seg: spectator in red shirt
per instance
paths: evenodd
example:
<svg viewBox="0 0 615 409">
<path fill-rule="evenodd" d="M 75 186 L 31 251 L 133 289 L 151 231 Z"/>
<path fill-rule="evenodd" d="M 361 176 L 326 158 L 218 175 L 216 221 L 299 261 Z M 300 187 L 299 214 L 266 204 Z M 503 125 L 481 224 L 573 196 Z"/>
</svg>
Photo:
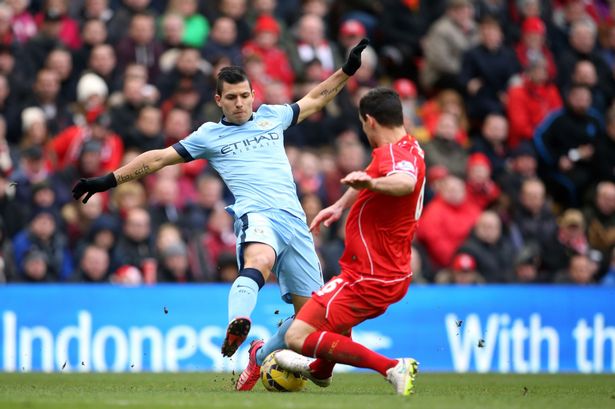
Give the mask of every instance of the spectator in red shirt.
<svg viewBox="0 0 615 409">
<path fill-rule="evenodd" d="M 437 268 L 442 268 L 449 265 L 456 251 L 470 233 L 481 212 L 480 206 L 471 201 L 467 197 L 463 180 L 455 176 L 449 175 L 443 182 L 443 186 L 439 193 L 425 208 L 417 234 L 417 238 L 424 244 L 431 259 Z"/>
<path fill-rule="evenodd" d="M 287 87 L 292 88 L 294 81 L 294 73 L 291 67 L 290 62 L 285 51 L 279 47 L 280 29 L 279 25 L 273 17 L 268 15 L 263 15 L 257 18 L 253 31 L 255 36 L 244 45 L 242 52 L 244 55 L 256 54 L 260 56 L 264 62 L 266 74 L 272 79 L 282 81 Z"/>
<path fill-rule="evenodd" d="M 515 51 L 520 64 L 523 69 L 527 69 L 533 62 L 540 59 L 545 61 L 549 80 L 555 80 L 557 76 L 557 68 L 552 53 L 546 44 L 546 28 L 544 22 L 538 17 L 528 17 L 523 23 L 521 28 L 522 32 L 522 36 L 520 41 L 515 47 Z"/>
<path fill-rule="evenodd" d="M 77 22 L 68 15 L 68 1 L 64 0 L 47 0 L 43 11 L 35 16 L 35 22 L 40 28 L 45 18 L 45 14 L 54 14 L 58 16 L 59 20 L 59 31 L 58 36 L 61 42 L 72 50 L 78 49 L 81 45 L 81 39 L 79 26 Z"/>
<path fill-rule="evenodd" d="M 521 141 L 531 141 L 537 127 L 550 112 L 562 106 L 562 99 L 556 86 L 548 81 L 547 62 L 543 59 L 538 59 L 527 65 L 521 83 L 510 88 L 508 95 L 507 113 L 510 127 L 508 144 L 511 149 L 515 149 Z"/>
<path fill-rule="evenodd" d="M 28 10 L 28 5 L 29 1 L 25 0 L 14 0 L 5 2 L 12 8 L 13 14 L 11 24 L 15 38 L 20 43 L 26 43 L 31 38 L 35 36 L 37 32 L 37 25 L 33 17 Z"/>
<path fill-rule="evenodd" d="M 491 178 L 491 164 L 487 156 L 478 152 L 471 155 L 468 159 L 466 187 L 466 193 L 468 200 L 475 203 L 483 210 L 497 200 L 501 192 L 500 189 Z"/>
<path fill-rule="evenodd" d="M 55 152 L 57 160 L 56 169 L 62 169 L 69 165 L 77 162 L 84 143 L 91 139 L 100 141 L 102 143 L 101 150 L 101 163 L 102 167 L 105 172 L 114 170 L 120 165 L 124 149 L 122 141 L 120 137 L 109 129 L 110 123 L 109 117 L 106 113 L 101 112 L 89 123 L 83 126 L 79 125 L 72 126 L 63 131 L 54 138 L 51 144 L 52 148 Z"/>
<path fill-rule="evenodd" d="M 456 91 L 452 89 L 446 89 L 441 91 L 423 104 L 420 110 L 420 116 L 429 135 L 429 138 L 433 138 L 436 134 L 440 118 L 445 113 L 449 113 L 457 116 L 458 128 L 455 134 L 455 140 L 460 144 L 465 146 L 468 142 L 468 135 L 467 130 L 469 127 L 469 121 L 467 116 L 463 97 Z"/>
</svg>

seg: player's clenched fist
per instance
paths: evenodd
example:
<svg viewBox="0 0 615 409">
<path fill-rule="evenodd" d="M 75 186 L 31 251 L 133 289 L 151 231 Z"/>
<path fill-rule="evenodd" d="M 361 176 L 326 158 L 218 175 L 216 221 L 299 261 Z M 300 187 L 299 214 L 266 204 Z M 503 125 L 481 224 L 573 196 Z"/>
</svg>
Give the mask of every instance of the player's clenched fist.
<svg viewBox="0 0 615 409">
<path fill-rule="evenodd" d="M 104 176 L 85 179 L 87 178 L 81 178 L 77 184 L 73 188 L 72 192 L 74 200 L 79 200 L 85 193 L 86 195 L 82 201 L 85 205 L 90 198 L 94 193 L 103 192 L 117 186 L 117 180 L 112 172 Z"/>
</svg>

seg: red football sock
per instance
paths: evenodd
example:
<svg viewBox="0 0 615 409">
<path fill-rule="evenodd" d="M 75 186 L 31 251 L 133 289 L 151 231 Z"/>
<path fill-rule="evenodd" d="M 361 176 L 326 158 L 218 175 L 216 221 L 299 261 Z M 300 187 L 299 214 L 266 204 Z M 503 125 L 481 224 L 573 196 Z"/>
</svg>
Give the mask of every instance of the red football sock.
<svg viewBox="0 0 615 409">
<path fill-rule="evenodd" d="M 396 365 L 398 361 L 390 359 L 354 342 L 349 338 L 345 336 L 329 332 L 318 331 L 312 333 L 306 338 L 301 351 L 303 355 L 321 358 L 336 363 L 348 364 L 357 367 L 373 369 L 386 377 L 386 371 Z"/>
<path fill-rule="evenodd" d="M 318 358 L 309 365 L 311 372 L 316 378 L 320 379 L 324 379 L 329 378 L 332 374 L 334 367 L 336 363 L 322 358 Z M 350 329 L 347 333 L 343 334 L 349 338 L 351 338 L 352 330 Z"/>
</svg>

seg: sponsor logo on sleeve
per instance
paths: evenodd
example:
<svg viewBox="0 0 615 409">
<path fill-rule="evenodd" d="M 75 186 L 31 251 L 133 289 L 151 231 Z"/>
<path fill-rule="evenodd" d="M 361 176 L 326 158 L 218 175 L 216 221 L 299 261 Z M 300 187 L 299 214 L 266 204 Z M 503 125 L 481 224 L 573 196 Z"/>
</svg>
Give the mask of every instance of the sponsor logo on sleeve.
<svg viewBox="0 0 615 409">
<path fill-rule="evenodd" d="M 403 160 L 405 161 L 396 162 L 394 165 L 394 170 L 402 171 L 411 173 L 415 173 L 416 172 L 416 168 L 413 163 Z"/>
</svg>

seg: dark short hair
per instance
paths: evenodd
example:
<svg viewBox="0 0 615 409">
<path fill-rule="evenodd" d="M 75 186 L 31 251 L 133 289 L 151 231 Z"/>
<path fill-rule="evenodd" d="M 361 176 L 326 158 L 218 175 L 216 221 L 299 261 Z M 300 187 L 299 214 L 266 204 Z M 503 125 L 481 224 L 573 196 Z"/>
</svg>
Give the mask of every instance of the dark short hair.
<svg viewBox="0 0 615 409">
<path fill-rule="evenodd" d="M 382 87 L 378 87 L 370 91 L 361 98 L 359 105 L 359 113 L 364 121 L 368 114 L 375 119 L 380 125 L 390 128 L 399 126 L 403 126 L 403 117 L 401 101 L 398 94 L 394 91 L 390 89 Z"/>
<path fill-rule="evenodd" d="M 237 66 L 228 66 L 221 69 L 217 76 L 216 92 L 217 96 L 222 94 L 222 90 L 224 83 L 235 84 L 242 83 L 240 82 L 248 81 L 250 88 L 252 89 L 251 83 L 246 73 L 241 67 Z"/>
</svg>

